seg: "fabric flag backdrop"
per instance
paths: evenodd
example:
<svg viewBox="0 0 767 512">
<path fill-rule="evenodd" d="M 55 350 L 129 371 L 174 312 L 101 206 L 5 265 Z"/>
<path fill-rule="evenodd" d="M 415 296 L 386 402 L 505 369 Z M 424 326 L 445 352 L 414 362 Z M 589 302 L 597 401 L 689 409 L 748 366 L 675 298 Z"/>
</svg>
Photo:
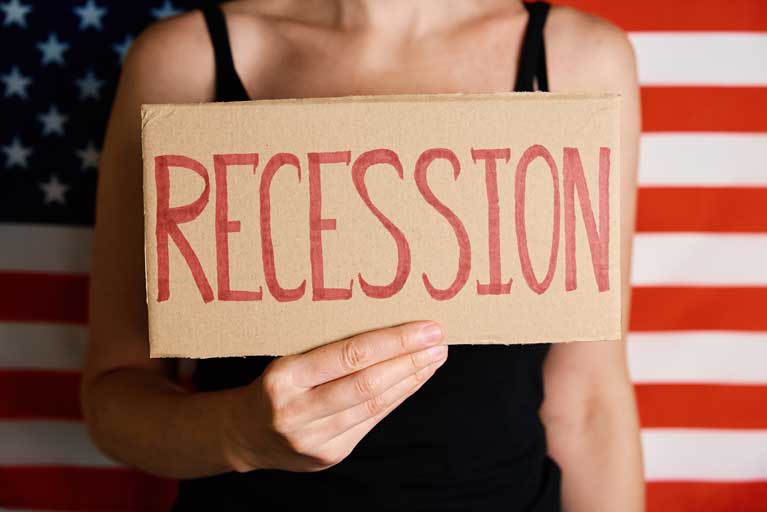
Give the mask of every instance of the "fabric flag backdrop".
<svg viewBox="0 0 767 512">
<path fill-rule="evenodd" d="M 761 511 L 767 508 L 767 163 L 767 4 L 760 0 L 644 0 L 640 1 L 572 0 L 574 6 L 605 16 L 628 31 L 637 53 L 644 111 L 629 357 L 640 408 L 650 511 Z M 89 443 L 78 406 L 78 378 L 86 337 L 86 299 L 96 171 L 102 135 L 121 61 L 133 38 L 151 21 L 195 7 L 193 0 L 136 0 L 129 2 L 4 0 L 0 2 L 0 102 L 3 120 L 0 124 L 0 510 L 163 510 L 173 495 L 174 484 L 115 465 Z"/>
</svg>

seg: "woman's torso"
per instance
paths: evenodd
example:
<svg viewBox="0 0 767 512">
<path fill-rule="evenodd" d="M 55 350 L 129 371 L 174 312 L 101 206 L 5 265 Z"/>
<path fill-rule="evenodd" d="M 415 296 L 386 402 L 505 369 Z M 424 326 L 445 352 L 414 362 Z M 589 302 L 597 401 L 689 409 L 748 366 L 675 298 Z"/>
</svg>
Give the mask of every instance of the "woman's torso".
<svg viewBox="0 0 767 512">
<path fill-rule="evenodd" d="M 543 397 L 542 365 L 549 346 L 545 345 L 520 346 L 453 346 L 447 363 L 415 394 L 374 428 L 342 463 L 318 473 L 259 471 L 182 481 L 175 511 L 198 510 L 293 510 L 303 506 L 340 512 L 347 510 L 447 511 L 451 510 L 549 512 L 559 511 L 559 469 L 547 455 L 545 433 L 538 414 Z M 519 90 L 548 89 L 541 31 L 548 7 L 536 6 L 531 9 L 530 22 L 524 11 L 479 21 L 454 36 L 458 40 L 437 58 L 429 58 L 428 42 L 408 51 L 391 47 L 375 56 L 375 45 L 362 35 L 337 35 L 320 29 L 278 21 L 271 22 L 284 27 L 255 42 L 238 29 L 238 12 L 229 13 L 226 23 L 215 8 L 205 14 L 216 54 L 216 100 L 225 101 L 273 97 L 339 96 L 349 94 Z M 248 384 L 261 374 L 271 357 L 200 360 L 193 379 L 199 390 L 221 389 Z M 257 66 L 264 71 L 241 74 L 248 77 L 242 82 L 234 69 L 253 69 L 248 44 L 274 44 L 273 59 L 279 59 L 267 77 L 269 66 Z M 508 44 L 497 45 L 501 34 L 508 36 Z M 235 67 L 230 59 L 229 46 L 233 48 Z"/>
</svg>

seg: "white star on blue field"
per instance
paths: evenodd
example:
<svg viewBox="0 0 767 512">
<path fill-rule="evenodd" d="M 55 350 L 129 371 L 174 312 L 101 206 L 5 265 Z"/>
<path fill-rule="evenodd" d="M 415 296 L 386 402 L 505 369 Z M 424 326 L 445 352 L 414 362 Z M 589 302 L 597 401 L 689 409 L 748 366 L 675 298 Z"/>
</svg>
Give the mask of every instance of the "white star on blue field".
<svg viewBox="0 0 767 512">
<path fill-rule="evenodd" d="M 58 111 L 58 108 L 53 104 L 46 113 L 38 115 L 38 119 L 42 125 L 42 135 L 49 135 L 53 134 L 60 135 L 64 135 L 64 125 L 68 120 L 68 116 L 64 115 Z"/>
<path fill-rule="evenodd" d="M 0 4 L 0 10 L 4 11 L 5 17 L 3 21 L 3 26 L 8 26 L 17 25 L 22 28 L 26 28 L 27 26 L 26 16 L 32 11 L 32 6 L 28 4 L 24 4 L 17 0 L 12 0 L 2 4 Z"/>
<path fill-rule="evenodd" d="M 99 31 L 103 29 L 102 18 L 107 14 L 108 10 L 107 8 L 98 6 L 94 0 L 88 0 L 85 5 L 74 7 L 74 12 L 80 19 L 79 30 L 84 30 L 88 28 L 93 28 Z"/>
<path fill-rule="evenodd" d="M 77 150 L 76 153 L 81 162 L 81 169 L 85 171 L 89 169 L 97 169 L 99 164 L 100 152 L 91 140 L 85 148 Z"/>
<path fill-rule="evenodd" d="M 18 137 L 14 137 L 11 144 L 3 146 L 1 149 L 5 153 L 6 157 L 5 165 L 7 168 L 18 167 L 26 169 L 28 166 L 28 159 L 33 152 L 31 148 L 23 145 L 21 141 Z"/>
<path fill-rule="evenodd" d="M 117 43 L 112 46 L 113 50 L 117 53 L 119 58 L 121 62 L 124 61 L 126 55 L 129 49 L 133 42 L 133 37 L 129 34 L 119 43 Z"/>
<path fill-rule="evenodd" d="M 163 4 L 159 7 L 150 10 L 151 15 L 158 19 L 162 19 L 180 14 L 184 11 L 175 7 L 170 0 L 165 0 Z"/>
<path fill-rule="evenodd" d="M 76 84 L 79 89 L 79 97 L 81 100 L 88 99 L 93 99 L 97 100 L 100 99 L 100 90 L 106 82 L 97 78 L 92 70 L 89 70 L 84 77 L 76 80 Z"/>
<path fill-rule="evenodd" d="M 52 63 L 63 65 L 65 64 L 64 58 L 64 54 L 69 48 L 69 44 L 64 42 L 60 41 L 56 33 L 50 33 L 46 41 L 38 43 L 37 46 L 42 55 L 42 64 L 45 65 Z"/>
<path fill-rule="evenodd" d="M 0 0 L 0 231 L 4 223 L 36 223 L 87 226 L 93 222 L 96 185 L 105 131 L 123 62 L 134 40 L 151 24 L 199 7 L 204 2 L 215 0 Z M 201 27 L 200 37 L 208 38 L 207 32 Z"/>
<path fill-rule="evenodd" d="M 25 100 L 28 97 L 27 88 L 32 82 L 31 78 L 22 74 L 17 66 L 13 66 L 8 74 L 0 75 L 0 79 L 5 85 L 5 97 L 9 97 L 16 96 Z"/>
<path fill-rule="evenodd" d="M 66 194 L 70 187 L 70 186 L 60 182 L 56 175 L 51 175 L 48 181 L 43 183 L 39 183 L 40 190 L 42 189 L 44 196 L 43 200 L 45 204 L 57 203 L 61 205 L 66 205 Z"/>
</svg>

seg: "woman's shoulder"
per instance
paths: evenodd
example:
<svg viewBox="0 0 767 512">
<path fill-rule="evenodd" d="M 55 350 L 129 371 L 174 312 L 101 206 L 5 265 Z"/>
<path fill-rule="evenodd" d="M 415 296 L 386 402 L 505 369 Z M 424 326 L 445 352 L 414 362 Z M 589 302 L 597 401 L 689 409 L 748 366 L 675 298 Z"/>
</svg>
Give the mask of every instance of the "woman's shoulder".
<svg viewBox="0 0 767 512">
<path fill-rule="evenodd" d="M 205 18 L 200 10 L 192 11 L 156 22 L 146 28 L 134 41 L 126 56 L 123 73 L 142 83 L 151 96 L 168 96 L 168 102 L 207 101 L 212 97 L 215 86 L 215 54 Z M 264 63 L 271 60 L 269 38 L 272 24 L 256 13 L 226 8 L 226 21 L 237 68 L 252 71 L 253 63 Z M 236 51 L 240 46 L 248 48 L 247 52 Z"/>
<path fill-rule="evenodd" d="M 557 90 L 592 90 L 596 88 L 605 88 L 622 89 L 636 85 L 636 64 L 633 48 L 626 33 L 614 24 L 600 17 L 567 6 L 552 6 L 545 30 L 545 36 L 552 89 Z"/>
<path fill-rule="evenodd" d="M 215 68 L 212 48 L 206 34 L 205 22 L 200 11 L 191 11 L 184 14 L 161 20 L 150 25 L 135 39 L 126 55 L 123 65 L 121 82 L 132 89 L 143 98 L 148 98 L 157 102 L 168 102 L 201 101 L 212 82 Z"/>
</svg>

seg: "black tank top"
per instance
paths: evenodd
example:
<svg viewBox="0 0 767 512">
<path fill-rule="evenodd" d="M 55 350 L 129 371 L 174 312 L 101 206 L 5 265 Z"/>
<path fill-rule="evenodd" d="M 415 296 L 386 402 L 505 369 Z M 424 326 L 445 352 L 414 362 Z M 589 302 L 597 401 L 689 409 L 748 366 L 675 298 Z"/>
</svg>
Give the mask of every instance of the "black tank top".
<svg viewBox="0 0 767 512">
<path fill-rule="evenodd" d="M 543 398 L 542 365 L 549 347 L 545 344 L 510 346 L 451 346 L 449 359 L 418 392 L 380 422 L 342 463 L 321 472 L 309 473 L 263 470 L 181 481 L 174 511 L 208 510 L 225 512 L 310 510 L 351 511 L 387 511 L 560 512 L 560 471 L 548 456 L 544 429 L 538 414 Z M 520 55 L 515 91 L 548 90 L 542 30 L 550 7 L 545 3 L 526 4 L 530 16 Z M 193 379 L 198 390 L 215 390 L 246 385 L 260 375 L 272 357 L 200 359 Z M 248 95 L 233 65 L 225 18 L 217 6 L 203 9 L 216 56 L 216 101 L 249 100 Z"/>
</svg>

